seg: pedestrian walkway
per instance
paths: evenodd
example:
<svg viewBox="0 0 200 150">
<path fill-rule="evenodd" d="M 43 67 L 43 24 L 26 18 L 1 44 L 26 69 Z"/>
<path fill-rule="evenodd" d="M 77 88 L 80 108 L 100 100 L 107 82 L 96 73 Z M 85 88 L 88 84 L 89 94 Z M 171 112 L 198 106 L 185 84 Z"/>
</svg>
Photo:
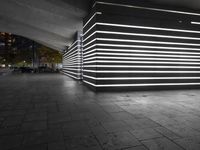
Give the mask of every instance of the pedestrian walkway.
<svg viewBox="0 0 200 150">
<path fill-rule="evenodd" d="M 0 76 L 0 150 L 200 150 L 200 90 L 155 91 L 120 92 L 104 93 L 96 93 L 88 89 L 79 82 L 60 74 L 18 74 L 16 75 Z"/>
</svg>

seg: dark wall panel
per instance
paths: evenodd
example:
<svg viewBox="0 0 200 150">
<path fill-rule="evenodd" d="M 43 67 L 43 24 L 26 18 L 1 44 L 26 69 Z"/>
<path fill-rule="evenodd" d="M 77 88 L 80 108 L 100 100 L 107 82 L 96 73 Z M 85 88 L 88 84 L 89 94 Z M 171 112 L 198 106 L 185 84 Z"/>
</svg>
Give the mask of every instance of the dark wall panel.
<svg viewBox="0 0 200 150">
<path fill-rule="evenodd" d="M 129 88 L 136 87 L 188 86 L 200 85 L 200 31 L 198 25 L 191 24 L 191 22 L 200 20 L 200 14 L 192 12 L 177 11 L 177 10 L 154 9 L 146 7 L 136 7 L 131 4 L 117 4 L 109 0 L 109 3 L 96 2 L 93 9 L 93 13 L 84 21 L 85 23 L 83 30 L 83 62 L 84 66 L 83 73 L 83 81 L 87 84 L 95 88 L 101 89 L 108 88 L 119 88 L 124 87 Z"/>
</svg>

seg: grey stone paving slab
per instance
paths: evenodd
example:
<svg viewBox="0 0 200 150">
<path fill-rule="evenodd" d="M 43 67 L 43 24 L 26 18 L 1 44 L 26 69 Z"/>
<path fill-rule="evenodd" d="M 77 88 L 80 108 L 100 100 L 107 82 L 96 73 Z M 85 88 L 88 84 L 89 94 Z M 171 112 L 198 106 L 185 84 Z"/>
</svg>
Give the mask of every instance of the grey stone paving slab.
<svg viewBox="0 0 200 150">
<path fill-rule="evenodd" d="M 116 150 L 123 149 L 139 145 L 141 145 L 137 139 L 132 135 L 128 132 L 115 132 L 117 133 L 101 134 L 96 135 L 97 137 L 97 138 L 101 144 L 101 146 L 104 148 L 102 149 L 109 150 Z"/>
<path fill-rule="evenodd" d="M 39 144 L 41 145 L 36 145 L 26 146 L 22 146 L 15 149 L 11 149 L 14 150 L 47 150 L 47 144 Z"/>
<path fill-rule="evenodd" d="M 19 147 L 22 143 L 23 137 L 23 135 L 10 135 L 8 136 L 1 136 L 0 139 L 0 149 L 3 150 L 7 150 L 13 148 Z"/>
<path fill-rule="evenodd" d="M 121 121 L 114 121 L 105 123 L 102 124 L 103 126 L 107 131 L 108 132 L 113 132 L 126 131 L 131 130 L 131 127 L 126 124 L 125 122 Z"/>
<path fill-rule="evenodd" d="M 162 127 L 158 127 L 154 128 L 155 130 L 164 136 L 165 136 L 170 139 L 172 140 L 181 138 L 181 136 L 178 136 L 180 135 L 174 133 L 174 132 L 171 131 L 166 128 Z"/>
<path fill-rule="evenodd" d="M 25 117 L 24 121 L 43 121 L 47 120 L 47 113 L 45 112 L 40 112 L 38 113 L 29 113 L 25 115 Z"/>
<path fill-rule="evenodd" d="M 125 149 L 123 150 L 148 150 L 146 147 L 142 146 L 136 146 L 134 147 L 133 147 Z"/>
<path fill-rule="evenodd" d="M 112 117 L 116 120 L 130 120 L 135 119 L 134 115 L 131 114 L 125 111 L 121 111 L 123 112 L 111 113 L 110 113 Z"/>
<path fill-rule="evenodd" d="M 142 140 L 151 139 L 161 137 L 163 137 L 160 133 L 153 129 L 140 129 L 136 130 L 133 130 L 129 132 L 134 135 L 137 139 Z"/>
<path fill-rule="evenodd" d="M 39 150 L 56 149 L 96 150 L 109 149 L 152 150 L 177 150 L 181 149 L 190 150 L 197 150 L 199 146 L 200 128 L 200 89 L 186 90 L 162 91 L 103 92 L 95 93 L 80 83 L 60 74 L 20 74 L 18 75 L 11 75 L 0 77 L 0 89 L 1 93 L 0 108 L 0 150 Z"/>
<path fill-rule="evenodd" d="M 74 122 L 69 122 L 64 124 L 63 126 L 63 130 L 64 136 L 68 137 L 72 137 L 80 135 L 91 135 L 92 133 L 92 131 L 86 123 L 81 121 L 72 121 Z"/>
<path fill-rule="evenodd" d="M 67 149 L 72 150 L 85 150 L 89 149 L 93 150 L 91 149 L 97 150 L 95 149 L 100 149 L 100 146 L 95 136 L 91 135 L 84 135 L 80 136 L 76 136 L 69 138 L 67 138 L 65 142 L 66 144 Z"/>
<path fill-rule="evenodd" d="M 24 138 L 23 145 L 33 145 L 47 143 L 51 142 L 64 141 L 64 139 L 63 134 L 61 129 L 51 129 L 53 130 L 48 130 L 35 132 L 31 132 L 24 135 Z"/>
<path fill-rule="evenodd" d="M 65 142 L 64 141 L 62 142 L 54 142 L 48 143 L 48 150 L 66 150 Z"/>
<path fill-rule="evenodd" d="M 173 142 L 169 140 L 166 138 L 156 138 L 158 139 L 154 139 L 142 141 L 143 144 L 150 150 L 183 150 L 183 148 L 182 148 Z"/>
<path fill-rule="evenodd" d="M 141 129 L 148 128 L 159 127 L 160 125 L 156 122 L 155 122 L 150 119 L 146 118 L 141 118 L 143 119 L 138 119 L 124 120 L 124 122 L 125 122 L 133 129 Z"/>
<path fill-rule="evenodd" d="M 31 131 L 46 130 L 47 128 L 47 122 L 45 121 L 34 121 L 32 122 L 24 122 L 21 127 L 21 131 L 25 132 L 27 131 Z"/>
<path fill-rule="evenodd" d="M 175 140 L 175 144 L 176 143 L 184 148 L 184 149 L 189 150 L 199 150 L 200 148 L 200 136 L 195 136 L 191 138 L 177 139 Z"/>
</svg>

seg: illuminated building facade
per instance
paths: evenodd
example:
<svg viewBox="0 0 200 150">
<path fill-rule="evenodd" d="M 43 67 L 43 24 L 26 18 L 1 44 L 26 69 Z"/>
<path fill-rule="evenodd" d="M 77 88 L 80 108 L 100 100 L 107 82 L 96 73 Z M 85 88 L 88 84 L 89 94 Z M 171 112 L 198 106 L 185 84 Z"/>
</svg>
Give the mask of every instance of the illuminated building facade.
<svg viewBox="0 0 200 150">
<path fill-rule="evenodd" d="M 83 82 L 93 88 L 98 90 L 113 89 L 131 89 L 150 88 L 176 87 L 200 86 L 200 32 L 199 27 L 200 17 L 200 13 L 186 10 L 175 10 L 160 7 L 135 5 L 129 1 L 125 1 L 117 2 L 113 0 L 97 0 L 94 4 L 91 13 L 84 19 L 83 34 Z"/>
<path fill-rule="evenodd" d="M 67 75 L 73 78 L 78 80 L 82 79 L 82 63 L 83 65 L 82 58 L 82 34 L 81 32 L 77 32 L 77 34 L 75 36 L 74 41 L 67 49 L 64 53 L 63 56 L 63 67 L 62 72 Z"/>
</svg>

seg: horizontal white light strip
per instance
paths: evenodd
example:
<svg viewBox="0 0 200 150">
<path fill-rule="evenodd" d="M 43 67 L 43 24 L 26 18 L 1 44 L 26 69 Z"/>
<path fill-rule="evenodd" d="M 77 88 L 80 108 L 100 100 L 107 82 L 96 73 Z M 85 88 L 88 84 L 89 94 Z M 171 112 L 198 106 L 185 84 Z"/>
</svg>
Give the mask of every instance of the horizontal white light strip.
<svg viewBox="0 0 200 150">
<path fill-rule="evenodd" d="M 98 49 L 93 49 L 91 50 L 90 50 L 86 52 L 83 53 L 83 55 L 85 55 L 92 52 L 94 52 Z"/>
<path fill-rule="evenodd" d="M 94 15 L 84 24 L 83 28 L 85 28 L 87 25 L 96 15 L 101 14 L 103 14 L 101 12 L 98 12 L 94 13 Z"/>
<path fill-rule="evenodd" d="M 78 68 L 80 66 L 71 65 L 71 66 L 67 64 L 63 64 L 63 68 Z"/>
<path fill-rule="evenodd" d="M 62 67 L 66 70 L 76 71 L 80 71 L 80 68 L 75 69 L 66 67 Z"/>
<path fill-rule="evenodd" d="M 79 66 L 83 64 L 79 62 L 75 63 L 64 63 L 64 65 L 75 65 Z"/>
<path fill-rule="evenodd" d="M 126 7 L 131 8 L 142 9 L 151 10 L 163 12 L 174 13 L 189 15 L 200 16 L 200 15 L 199 13 L 187 12 L 174 10 L 162 9 L 156 8 L 146 7 L 138 6 L 123 4 L 111 3 L 107 2 L 103 2 L 97 1 L 96 4 L 98 3 L 99 4 L 110 5 L 115 6 Z"/>
<path fill-rule="evenodd" d="M 162 35 L 152 34 L 148 34 L 134 33 L 121 32 L 107 31 L 96 31 L 93 33 L 97 33 L 110 34 L 123 35 L 136 36 L 140 36 L 151 37 L 166 38 L 179 39 L 194 40 L 200 40 L 200 38 L 194 37 L 177 36 Z"/>
<path fill-rule="evenodd" d="M 62 72 L 62 73 L 75 79 L 79 79 L 81 78 L 76 77 L 65 72 Z"/>
<path fill-rule="evenodd" d="M 77 51 L 80 50 L 81 45 L 76 45 L 76 46 L 69 50 L 67 53 L 71 53 L 69 52 L 74 51 L 75 48 Z"/>
<path fill-rule="evenodd" d="M 200 77 L 107 77 L 99 78 L 98 76 L 98 78 L 86 75 L 83 75 L 83 77 L 89 78 L 95 80 L 166 80 L 164 79 L 168 80 L 173 79 L 177 80 L 175 79 L 181 79 L 179 80 L 184 79 L 200 79 Z"/>
<path fill-rule="evenodd" d="M 77 48 L 77 50 L 80 50 L 81 45 L 77 45 L 74 47 L 67 52 L 67 54 Z M 77 47 L 78 47 L 78 48 Z"/>
<path fill-rule="evenodd" d="M 85 47 L 95 41 L 97 40 L 95 39 L 91 41 L 86 44 L 83 45 L 83 47 Z"/>
<path fill-rule="evenodd" d="M 176 61 L 200 61 L 200 59 L 182 59 L 176 58 L 178 59 L 172 58 L 154 58 L 140 57 L 115 57 L 101 56 L 103 57 L 99 56 L 95 56 L 93 57 L 92 57 L 84 59 L 85 61 L 95 59 L 109 59 L 107 60 L 111 59 L 126 60 L 161 60 Z"/>
<path fill-rule="evenodd" d="M 200 31 L 194 30 L 184 30 L 180 29 L 168 28 L 152 27 L 148 26 L 143 26 L 131 25 L 117 24 L 109 23 L 105 23 L 97 22 L 96 25 L 112 26 L 119 27 L 133 28 L 142 29 L 144 29 L 156 30 L 165 31 L 171 31 L 176 32 L 191 33 L 200 33 Z"/>
<path fill-rule="evenodd" d="M 83 42 L 85 46 L 85 41 L 87 40 L 95 34 L 98 32 L 96 31 L 94 31 L 94 32 L 85 38 L 83 38 Z"/>
<path fill-rule="evenodd" d="M 96 24 L 95 22 L 85 33 L 84 31 L 84 35 L 82 36 L 84 36 L 97 25 Z"/>
<path fill-rule="evenodd" d="M 133 40 L 121 39 L 117 39 L 103 38 L 96 38 L 96 40 L 98 40 L 103 41 L 107 41 L 122 42 L 128 42 L 141 43 L 156 44 L 161 44 L 174 45 L 178 45 L 193 46 L 200 46 L 200 44 L 192 43 L 186 43 L 172 42 L 155 41 L 140 40 Z M 94 40 L 91 42 L 95 41 L 95 38 Z"/>
<path fill-rule="evenodd" d="M 65 57 L 63 58 L 66 59 L 75 58 L 80 57 L 81 58 L 80 54 L 76 53 L 75 54 L 69 55 L 68 55 Z"/>
<path fill-rule="evenodd" d="M 77 54 L 79 49 L 75 49 L 74 51 L 70 51 L 69 53 L 64 53 L 66 54 L 62 56 L 64 57 L 71 55 L 76 54 Z"/>
<path fill-rule="evenodd" d="M 187 65 L 200 65 L 200 63 L 188 62 L 169 62 L 155 61 L 114 61 L 110 60 L 112 61 L 105 60 L 101 61 L 103 60 L 97 60 L 93 61 L 84 61 L 83 64 L 96 63 L 118 63 L 125 64 L 123 63 L 129 64 L 133 64 L 137 63 L 142 64 L 179 64 L 184 65 L 182 64 Z"/>
<path fill-rule="evenodd" d="M 78 55 L 74 56 L 72 56 L 64 58 L 65 60 L 69 60 L 79 58 L 80 59 L 82 58 Z"/>
<path fill-rule="evenodd" d="M 159 71 L 161 70 L 157 71 L 156 70 L 148 71 L 134 70 L 135 71 L 131 70 L 88 70 L 84 69 L 83 71 L 85 72 L 96 73 L 200 73 L 200 71 Z"/>
<path fill-rule="evenodd" d="M 96 85 L 90 82 L 83 80 L 83 82 L 84 82 L 95 87 L 138 87 L 143 86 L 141 87 L 150 86 L 170 86 L 175 85 L 173 86 L 186 85 L 200 85 L 200 83 L 162 83 L 148 84 L 109 84 L 105 85 L 107 84 L 101 85 Z"/>
<path fill-rule="evenodd" d="M 76 75 L 80 75 L 80 73 L 77 73 L 66 70 L 62 70 L 65 72 Z"/>
<path fill-rule="evenodd" d="M 151 54 L 141 54 L 127 53 L 111 53 L 107 52 L 109 53 L 97 52 L 95 53 L 93 53 L 88 55 L 84 55 L 84 58 L 89 57 L 96 55 L 100 55 L 115 56 L 145 56 L 149 57 L 147 56 L 158 57 L 173 57 L 188 58 L 200 58 L 200 54 L 199 52 L 199 56 L 196 56 L 192 55 L 194 56 L 188 55 L 165 55 Z"/>
<path fill-rule="evenodd" d="M 200 25 L 200 22 L 191 22 L 191 24 Z"/>
<path fill-rule="evenodd" d="M 94 44 L 93 47 L 96 46 L 103 46 L 118 47 L 126 47 L 130 48 L 128 47 L 135 48 L 146 48 L 151 49 L 149 48 L 154 49 L 163 49 L 178 50 L 187 50 L 200 51 L 200 49 L 196 48 L 191 48 L 177 47 L 170 47 L 156 46 L 148 46 L 134 45 L 128 45 L 114 44 Z"/>
<path fill-rule="evenodd" d="M 121 52 L 121 53 L 125 52 L 129 52 L 129 54 L 137 52 L 138 53 L 157 53 L 172 54 L 181 54 L 179 55 L 183 54 L 188 55 L 186 54 L 191 55 L 200 55 L 200 53 L 190 52 L 185 52 L 181 51 L 183 52 L 177 51 L 179 52 L 173 51 L 161 51 L 145 50 L 138 50 L 132 49 L 134 50 L 130 49 L 132 50 L 126 49 L 103 49 L 97 48 L 99 49 L 94 49 L 94 50 L 90 52 L 95 52 L 95 51 L 102 52 L 100 51 L 108 53 L 106 52 Z M 88 51 L 84 53 L 84 56 L 86 56 L 86 54 L 91 53 L 89 52 L 91 51 Z"/>
<path fill-rule="evenodd" d="M 84 48 L 84 52 L 85 51 L 96 46 L 96 44 L 91 45 L 90 47 L 86 48 Z"/>
<path fill-rule="evenodd" d="M 64 60 L 67 61 L 72 61 L 81 60 L 81 58 L 78 58 L 74 57 L 72 58 Z"/>
<path fill-rule="evenodd" d="M 174 68 L 178 69 L 182 68 L 191 69 L 195 69 L 200 68 L 200 66 L 148 66 L 134 65 L 129 66 L 131 65 L 84 65 L 84 68 L 90 67 L 101 68 Z"/>
<path fill-rule="evenodd" d="M 95 34 L 97 33 L 112 34 L 126 35 L 137 36 L 154 37 L 166 38 L 179 39 L 197 40 L 199 40 L 200 39 L 196 37 L 192 37 L 178 36 L 169 35 L 153 34 L 136 33 L 119 32 L 109 31 L 95 31 L 92 33 L 83 40 L 83 42 L 84 42 L 89 38 Z M 103 23 L 97 22 L 99 23 L 96 23 L 89 29 L 85 32 L 85 34 L 89 32 L 91 29 L 97 25 L 109 26 L 120 27 L 132 28 L 141 29 L 155 30 L 168 31 L 178 32 L 193 33 L 200 33 L 200 31 L 188 30 L 171 29 L 169 28 L 159 28 L 155 27 L 139 26 L 129 25 L 117 24 L 107 23 Z"/>
<path fill-rule="evenodd" d="M 70 57 L 73 56 L 78 55 L 77 51 L 79 50 L 77 50 L 64 56 L 64 58 Z"/>
<path fill-rule="evenodd" d="M 69 46 L 68 49 L 69 49 L 74 46 L 77 42 L 81 42 L 82 41 L 78 40 L 76 41 Z"/>
</svg>

